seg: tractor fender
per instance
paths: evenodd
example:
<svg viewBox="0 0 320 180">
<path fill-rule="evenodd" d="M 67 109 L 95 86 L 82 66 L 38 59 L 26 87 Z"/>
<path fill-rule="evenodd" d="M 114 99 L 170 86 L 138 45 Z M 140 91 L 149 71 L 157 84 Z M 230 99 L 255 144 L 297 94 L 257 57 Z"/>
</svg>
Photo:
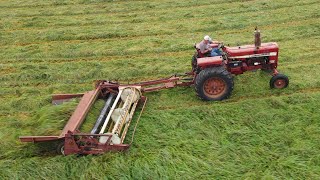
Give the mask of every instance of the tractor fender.
<svg viewBox="0 0 320 180">
<path fill-rule="evenodd" d="M 202 69 L 213 66 L 218 66 L 222 65 L 223 60 L 222 56 L 215 56 L 213 57 L 209 57 L 199 58 L 197 59 L 197 63 L 198 67 L 201 67 Z"/>
</svg>

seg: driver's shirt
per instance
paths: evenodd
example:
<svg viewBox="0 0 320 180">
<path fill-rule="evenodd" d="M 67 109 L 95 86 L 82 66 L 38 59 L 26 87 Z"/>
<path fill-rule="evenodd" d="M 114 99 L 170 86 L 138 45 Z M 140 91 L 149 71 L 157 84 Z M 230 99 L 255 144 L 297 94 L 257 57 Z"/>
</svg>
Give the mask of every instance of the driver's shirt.
<svg viewBox="0 0 320 180">
<path fill-rule="evenodd" d="M 210 49 L 210 42 L 206 43 L 205 43 L 203 39 L 199 44 L 198 43 L 196 47 L 201 50 L 199 51 L 202 53 L 204 53 L 205 50 Z"/>
</svg>

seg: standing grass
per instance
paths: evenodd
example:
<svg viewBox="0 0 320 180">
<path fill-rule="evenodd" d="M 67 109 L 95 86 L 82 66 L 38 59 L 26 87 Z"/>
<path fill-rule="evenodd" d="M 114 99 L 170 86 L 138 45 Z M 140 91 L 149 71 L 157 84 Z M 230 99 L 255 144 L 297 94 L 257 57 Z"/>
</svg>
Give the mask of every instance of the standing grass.
<svg viewBox="0 0 320 180">
<path fill-rule="evenodd" d="M 320 179 L 319 133 L 320 125 L 319 121 L 320 95 L 319 64 L 320 23 L 319 0 L 296 1 L 292 0 L 268 1 L 200 1 L 109 1 L 95 0 L 51 1 L 18 0 L 0 2 L 0 80 L 1 84 L 0 91 L 0 179 L 100 179 L 104 178 L 117 179 L 201 179 Z M 253 30 L 256 25 L 262 30 L 262 42 L 275 41 L 280 45 L 279 70 L 290 77 L 290 86 L 283 90 L 270 90 L 268 85 L 270 77 L 263 72 L 249 72 L 234 78 L 235 88 L 230 99 L 220 102 L 203 102 L 196 97 L 193 88 L 186 87 L 147 93 L 149 101 L 139 123 L 133 144 L 128 153 L 107 153 L 100 156 L 56 156 L 50 144 L 25 144 L 19 142 L 18 137 L 22 135 L 54 135 L 60 131 L 76 106 L 78 101 L 72 101 L 59 106 L 51 106 L 50 95 L 57 93 L 76 93 L 91 90 L 93 81 L 99 79 L 118 80 L 122 82 L 134 82 L 167 77 L 173 74 L 189 71 L 194 42 L 198 42 L 206 33 L 232 46 L 239 44 L 251 44 L 253 40 Z M 89 131 L 103 102 L 98 101 L 81 130 Z M 132 126 L 127 137 L 131 138 L 132 130 Z"/>
</svg>

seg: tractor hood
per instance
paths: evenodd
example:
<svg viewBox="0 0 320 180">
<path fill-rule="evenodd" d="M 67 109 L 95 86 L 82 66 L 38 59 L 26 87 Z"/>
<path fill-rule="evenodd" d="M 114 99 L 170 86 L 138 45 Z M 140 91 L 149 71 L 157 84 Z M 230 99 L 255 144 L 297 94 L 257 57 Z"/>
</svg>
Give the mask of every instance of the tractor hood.
<svg viewBox="0 0 320 180">
<path fill-rule="evenodd" d="M 249 58 L 246 56 L 250 55 L 251 56 L 255 54 L 257 54 L 269 56 L 270 52 L 272 55 L 273 56 L 277 56 L 279 48 L 277 43 L 273 42 L 269 42 L 271 43 L 262 43 L 260 47 L 257 50 L 256 47 L 253 45 L 248 45 L 233 47 L 225 47 L 225 49 L 224 51 L 228 53 L 229 58 Z"/>
</svg>

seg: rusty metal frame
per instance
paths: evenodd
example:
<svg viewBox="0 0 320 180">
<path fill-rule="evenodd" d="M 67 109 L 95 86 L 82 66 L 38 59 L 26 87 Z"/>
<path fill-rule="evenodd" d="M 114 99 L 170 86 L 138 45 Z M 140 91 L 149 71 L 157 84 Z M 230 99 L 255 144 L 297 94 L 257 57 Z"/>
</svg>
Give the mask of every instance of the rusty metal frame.
<svg viewBox="0 0 320 180">
<path fill-rule="evenodd" d="M 62 131 L 59 136 L 20 136 L 19 138 L 21 142 L 36 142 L 55 141 L 60 140 L 64 141 L 65 149 L 64 148 L 65 155 L 72 154 L 100 154 L 107 151 L 123 151 L 128 149 L 132 143 L 133 139 L 136 129 L 138 123 L 145 106 L 147 99 L 144 95 L 141 97 L 140 101 L 143 102 L 143 106 L 135 126 L 131 141 L 129 144 L 110 144 L 111 136 L 106 134 L 88 134 L 80 133 L 78 129 L 81 125 L 90 109 L 93 104 L 99 96 L 103 96 L 107 93 L 113 93 L 117 92 L 119 87 L 126 86 L 140 86 L 142 92 L 149 92 L 156 91 L 162 89 L 172 88 L 178 86 L 189 86 L 193 84 L 195 76 L 193 73 L 187 73 L 182 76 L 189 76 L 189 79 L 184 79 L 175 75 L 168 78 L 159 79 L 157 80 L 147 81 L 131 84 L 122 84 L 106 81 L 100 81 L 96 85 L 95 90 L 89 91 L 85 93 L 75 94 L 58 94 L 52 96 L 52 100 L 54 104 L 61 103 L 69 100 L 75 98 L 82 97 L 77 107 Z M 109 136 L 109 137 L 106 143 L 101 143 L 95 138 L 98 136 Z M 78 141 L 83 141 L 79 145 Z"/>
<path fill-rule="evenodd" d="M 64 148 L 64 155 L 77 154 L 87 155 L 90 154 L 101 154 L 108 151 L 123 151 L 127 150 L 130 146 L 130 144 L 118 144 L 116 145 L 110 144 L 112 135 L 102 134 L 93 134 L 77 133 L 73 133 L 70 131 L 65 135 Z M 103 136 L 108 136 L 108 138 L 107 142 L 103 144 L 98 142 L 100 141 L 95 137 L 100 137 Z"/>
<path fill-rule="evenodd" d="M 167 89 L 176 87 L 177 86 L 189 86 L 193 84 L 194 84 L 194 80 L 195 76 L 194 73 L 190 72 L 191 73 L 186 73 L 181 76 L 178 76 L 174 75 L 168 78 L 157 79 L 157 80 L 146 81 L 130 84 L 122 84 L 112 83 L 108 81 L 100 81 L 100 84 L 97 85 L 97 87 L 102 89 L 105 88 L 116 88 L 120 86 L 141 86 L 142 88 L 142 92 L 151 92 L 163 89 Z M 188 78 L 187 80 L 183 78 L 185 76 L 189 76 L 189 80 Z"/>
<path fill-rule="evenodd" d="M 81 97 L 85 94 L 84 93 L 81 93 L 77 94 L 54 94 L 52 97 L 52 104 L 57 105 L 70 100 L 74 98 Z"/>
</svg>

